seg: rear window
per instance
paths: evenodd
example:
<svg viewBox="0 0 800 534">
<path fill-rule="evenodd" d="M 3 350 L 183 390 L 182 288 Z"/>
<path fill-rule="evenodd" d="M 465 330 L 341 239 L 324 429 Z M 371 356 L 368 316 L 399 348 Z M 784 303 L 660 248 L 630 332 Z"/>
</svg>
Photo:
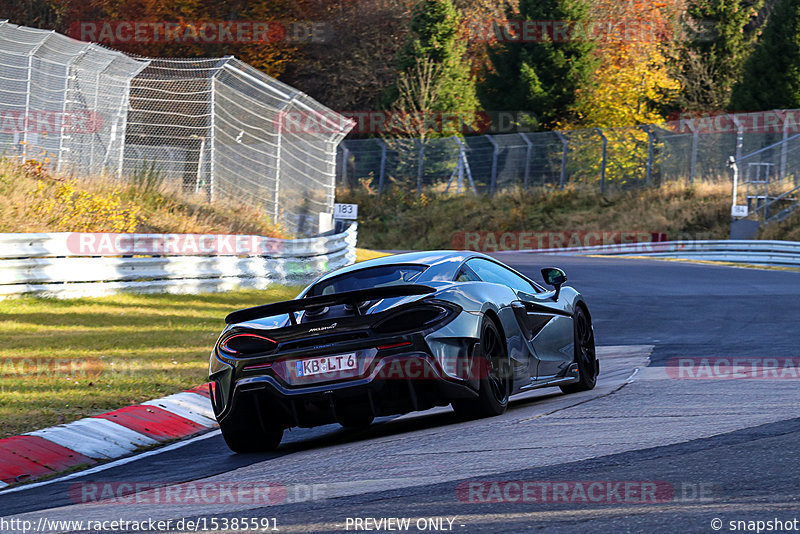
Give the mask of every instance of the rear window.
<svg viewBox="0 0 800 534">
<path fill-rule="evenodd" d="M 413 283 L 427 268 L 427 266 L 410 264 L 402 265 L 389 265 L 363 269 L 337 276 L 314 285 L 307 296 L 319 296 L 371 288 Z"/>
</svg>

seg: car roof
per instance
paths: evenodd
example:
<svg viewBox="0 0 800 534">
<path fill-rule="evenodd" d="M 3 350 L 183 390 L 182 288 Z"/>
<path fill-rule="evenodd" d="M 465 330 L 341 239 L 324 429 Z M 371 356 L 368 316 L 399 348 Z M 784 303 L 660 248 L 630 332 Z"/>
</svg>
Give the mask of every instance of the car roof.
<svg viewBox="0 0 800 534">
<path fill-rule="evenodd" d="M 468 251 L 438 250 L 440 251 L 424 251 L 396 254 L 364 261 L 329 273 L 320 278 L 316 283 L 323 281 L 332 277 L 363 269 L 387 265 L 404 264 L 417 264 L 432 267 L 443 266 L 446 264 L 458 266 L 469 258 L 478 257 L 489 257 L 480 253 Z"/>
</svg>

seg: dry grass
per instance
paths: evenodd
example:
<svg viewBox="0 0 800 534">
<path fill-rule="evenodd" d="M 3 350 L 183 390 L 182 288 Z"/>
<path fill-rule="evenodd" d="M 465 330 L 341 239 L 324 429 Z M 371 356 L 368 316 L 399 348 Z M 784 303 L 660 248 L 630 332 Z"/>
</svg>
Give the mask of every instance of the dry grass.
<svg viewBox="0 0 800 534">
<path fill-rule="evenodd" d="M 777 240 L 800 241 L 800 213 L 796 213 L 784 221 L 780 223 L 773 224 L 763 229 L 760 236 L 762 239 Z"/>
<path fill-rule="evenodd" d="M 664 232 L 671 239 L 707 239 L 728 238 L 730 217 L 730 185 L 725 183 L 698 183 L 689 187 L 683 184 L 670 184 L 657 189 L 636 190 L 605 194 L 574 189 L 558 191 L 511 191 L 492 197 L 467 195 L 449 196 L 427 193 L 421 197 L 394 190 L 380 197 L 364 192 L 338 192 L 337 201 L 359 203 L 359 241 L 362 246 L 374 249 L 425 249 L 450 248 L 455 233 L 467 231 L 521 231 L 544 232 L 569 231 L 627 231 Z"/>
<path fill-rule="evenodd" d="M 0 232 L 106 231 L 113 232 L 194 233 L 223 233 L 254 234 L 277 237 L 287 237 L 286 232 L 274 224 L 260 210 L 239 204 L 234 210 L 224 199 L 210 204 L 203 197 L 184 194 L 156 180 L 140 181 L 108 178 L 80 179 L 75 180 L 55 175 L 37 162 L 28 162 L 23 167 L 7 159 L 0 159 L 0 226 Z"/>
</svg>

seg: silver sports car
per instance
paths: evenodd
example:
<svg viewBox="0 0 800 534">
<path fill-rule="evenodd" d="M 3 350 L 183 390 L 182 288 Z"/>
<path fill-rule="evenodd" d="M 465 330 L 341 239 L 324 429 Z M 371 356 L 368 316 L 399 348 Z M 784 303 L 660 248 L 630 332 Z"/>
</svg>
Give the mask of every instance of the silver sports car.
<svg viewBox="0 0 800 534">
<path fill-rule="evenodd" d="M 581 293 L 564 285 L 567 275 L 557 268 L 541 269 L 548 290 L 497 260 L 480 253 L 439 251 L 410 253 L 371 260 L 328 273 L 302 291 L 294 300 L 231 312 L 210 357 L 211 400 L 226 443 L 236 452 L 252 452 L 277 448 L 286 428 L 338 423 L 350 427 L 368 426 L 376 416 L 399 414 L 451 404 L 458 416 L 469 418 L 498 415 L 506 410 L 511 395 L 542 387 L 559 386 L 565 394 L 594 388 L 599 370 L 590 313 Z"/>
</svg>

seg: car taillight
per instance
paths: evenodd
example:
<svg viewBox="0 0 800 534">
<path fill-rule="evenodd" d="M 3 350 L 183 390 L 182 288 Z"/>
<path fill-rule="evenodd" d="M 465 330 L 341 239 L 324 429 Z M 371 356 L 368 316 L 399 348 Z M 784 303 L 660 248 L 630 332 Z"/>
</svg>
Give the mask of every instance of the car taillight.
<svg viewBox="0 0 800 534">
<path fill-rule="evenodd" d="M 397 343 L 388 344 L 384 345 L 380 345 L 376 347 L 379 350 L 387 350 L 406 346 L 410 346 L 413 344 L 410 342 L 399 342 Z"/>
<path fill-rule="evenodd" d="M 245 333 L 241 334 L 235 334 L 225 339 L 220 345 L 220 349 L 227 354 L 235 356 L 240 356 L 263 353 L 271 351 L 277 346 L 277 342 L 269 338 L 254 334 Z"/>
<path fill-rule="evenodd" d="M 423 330 L 433 325 L 442 320 L 450 314 L 450 310 L 442 306 L 427 305 L 429 306 L 419 306 L 407 309 L 396 313 L 381 321 L 372 327 L 374 331 L 381 334 L 385 334 Z"/>
</svg>

